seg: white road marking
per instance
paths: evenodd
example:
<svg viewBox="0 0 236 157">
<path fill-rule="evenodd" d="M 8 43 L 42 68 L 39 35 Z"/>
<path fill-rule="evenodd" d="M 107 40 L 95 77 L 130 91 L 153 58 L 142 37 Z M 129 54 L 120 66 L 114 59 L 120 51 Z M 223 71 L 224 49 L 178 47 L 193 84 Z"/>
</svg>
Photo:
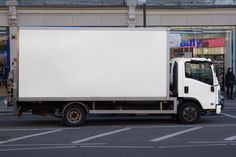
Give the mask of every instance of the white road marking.
<svg viewBox="0 0 236 157">
<path fill-rule="evenodd" d="M 78 128 L 59 127 L 54 127 L 52 128 L 6 128 L 0 129 L 0 131 L 31 131 L 38 131 L 49 130 L 60 129 L 58 128 L 65 130 L 77 130 L 82 129 L 78 127 Z M 155 126 L 125 126 L 123 127 L 128 127 L 132 129 L 145 129 L 166 128 L 186 128 L 189 126 L 183 125 L 164 125 L 162 126 L 159 125 Z M 202 127 L 206 128 L 223 127 L 236 127 L 236 124 L 208 124 L 204 125 L 191 125 L 194 127 Z M 111 128 L 115 128 L 122 127 L 117 125 L 118 126 L 111 126 Z M 96 128 L 93 126 L 88 126 L 87 129 Z"/>
<path fill-rule="evenodd" d="M 151 149 L 155 147 L 152 146 L 79 146 L 82 148 L 113 148 L 128 149 Z"/>
<path fill-rule="evenodd" d="M 77 148 L 77 146 L 62 146 L 58 147 L 44 147 L 30 148 L 22 148 L 8 149 L 0 149 L 0 152 L 13 151 L 18 151 L 33 150 L 40 150 L 51 149 L 49 150 L 54 149 L 60 149 L 73 148 Z"/>
<path fill-rule="evenodd" d="M 106 136 L 118 133 L 126 131 L 132 129 L 130 128 L 123 128 L 125 129 L 121 129 L 109 132 L 104 133 L 89 137 L 79 140 L 71 142 L 74 144 L 85 142 L 95 139 Z"/>
<path fill-rule="evenodd" d="M 7 143 L 21 140 L 33 137 L 44 135 L 53 133 L 58 132 L 63 130 L 61 129 L 56 129 L 58 130 L 53 130 L 45 132 L 34 134 L 24 136 L 11 139 L 10 139 L 6 141 L 0 141 L 0 144 L 4 144 Z"/>
<path fill-rule="evenodd" d="M 45 128 L 46 129 L 43 128 L 41 129 L 0 129 L 1 132 L 8 131 L 40 131 L 51 130 L 53 129 L 49 129 Z"/>
<path fill-rule="evenodd" d="M 108 143 L 87 143 L 75 144 L 71 144 L 65 143 L 63 144 L 10 144 L 0 145 L 0 147 L 17 147 L 32 146 L 74 146 L 89 145 L 105 145 Z"/>
<path fill-rule="evenodd" d="M 177 136 L 182 134 L 194 131 L 203 128 L 201 127 L 196 127 L 192 128 L 184 130 L 174 133 L 160 137 L 155 139 L 149 141 L 155 142 L 158 142 L 163 140 Z"/>
<path fill-rule="evenodd" d="M 44 127 L 46 128 L 6 128 L 0 129 L 0 131 L 36 131 L 51 130 L 61 129 L 66 130 L 78 130 L 82 128 L 75 128 L 61 127 L 50 128 Z"/>
<path fill-rule="evenodd" d="M 167 125 L 165 126 L 132 126 L 129 128 L 140 129 L 150 129 L 155 128 L 153 129 L 158 128 L 186 128 L 189 126 L 183 125 Z M 236 124 L 205 124 L 201 125 L 192 125 L 195 127 L 199 127 L 210 128 L 214 127 L 212 128 L 217 127 L 236 127 Z M 127 127 L 129 127 L 128 125 Z"/>
<path fill-rule="evenodd" d="M 234 136 L 233 136 L 223 139 L 226 141 L 232 141 L 236 140 L 236 135 Z"/>
<path fill-rule="evenodd" d="M 182 148 L 197 147 L 202 147 L 217 146 L 225 146 L 228 144 L 201 144 L 197 145 L 180 145 L 166 146 L 158 146 L 159 149 L 172 148 Z"/>
<path fill-rule="evenodd" d="M 187 143 L 194 144 L 210 144 L 223 143 L 229 143 L 236 142 L 236 141 L 192 141 Z"/>
<path fill-rule="evenodd" d="M 223 115 L 227 117 L 229 117 L 235 119 L 236 119 L 236 116 L 230 114 L 224 113 L 220 113 Z"/>
</svg>

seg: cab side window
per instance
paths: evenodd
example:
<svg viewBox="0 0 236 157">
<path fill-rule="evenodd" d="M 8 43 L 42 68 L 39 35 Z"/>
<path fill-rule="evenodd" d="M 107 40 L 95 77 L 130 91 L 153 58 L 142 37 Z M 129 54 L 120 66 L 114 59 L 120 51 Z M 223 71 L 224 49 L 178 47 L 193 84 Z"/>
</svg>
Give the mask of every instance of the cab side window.
<svg viewBox="0 0 236 157">
<path fill-rule="evenodd" d="M 194 79 L 210 85 L 213 85 L 213 76 L 211 68 L 210 63 L 206 62 L 186 62 L 185 65 L 185 77 L 188 78 Z"/>
<path fill-rule="evenodd" d="M 177 96 L 178 94 L 178 66 L 177 62 L 174 62 L 173 65 L 173 75 L 172 73 L 173 77 L 173 78 L 171 86 L 171 91 L 173 92 L 173 96 Z"/>
</svg>

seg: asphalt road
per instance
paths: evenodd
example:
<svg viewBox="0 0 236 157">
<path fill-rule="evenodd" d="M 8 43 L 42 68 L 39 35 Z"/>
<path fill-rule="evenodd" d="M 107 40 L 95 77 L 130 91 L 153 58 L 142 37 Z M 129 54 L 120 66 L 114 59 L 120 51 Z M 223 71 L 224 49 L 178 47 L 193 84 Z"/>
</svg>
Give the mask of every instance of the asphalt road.
<svg viewBox="0 0 236 157">
<path fill-rule="evenodd" d="M 123 156 L 134 157 L 167 157 L 171 156 L 190 157 L 206 157 L 210 156 L 221 157 L 235 157 L 236 153 L 236 110 L 226 111 L 221 115 L 215 116 L 208 116 L 202 117 L 199 123 L 194 125 L 184 125 L 180 124 L 166 116 L 153 117 L 143 116 L 133 116 L 125 117 L 117 116 L 113 117 L 103 116 L 92 116 L 88 117 L 85 126 L 73 128 L 61 126 L 60 121 L 53 117 L 47 116 L 44 117 L 26 114 L 19 118 L 9 113 L 0 113 L 0 157 L 27 156 L 41 157 L 50 156 L 64 157 L 67 156 L 76 156 L 89 157 L 93 156 L 108 157 L 119 157 Z"/>
</svg>

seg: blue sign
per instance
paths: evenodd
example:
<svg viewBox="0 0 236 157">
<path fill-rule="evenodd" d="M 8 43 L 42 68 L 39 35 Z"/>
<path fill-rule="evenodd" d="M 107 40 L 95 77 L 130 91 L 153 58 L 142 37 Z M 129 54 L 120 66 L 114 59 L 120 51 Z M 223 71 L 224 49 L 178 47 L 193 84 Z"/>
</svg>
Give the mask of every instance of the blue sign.
<svg viewBox="0 0 236 157">
<path fill-rule="evenodd" d="M 201 39 L 197 40 L 198 39 L 191 39 L 189 40 L 181 40 L 180 47 L 193 47 L 200 48 L 202 41 Z"/>
</svg>

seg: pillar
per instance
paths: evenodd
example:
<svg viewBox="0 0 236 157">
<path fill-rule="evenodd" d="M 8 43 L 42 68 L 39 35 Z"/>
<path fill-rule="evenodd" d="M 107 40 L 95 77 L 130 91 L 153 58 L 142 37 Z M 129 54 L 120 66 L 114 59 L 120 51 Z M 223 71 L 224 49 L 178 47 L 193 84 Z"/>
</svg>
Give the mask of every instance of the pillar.
<svg viewBox="0 0 236 157">
<path fill-rule="evenodd" d="M 17 58 L 17 41 L 18 35 L 17 37 L 18 32 L 18 28 L 17 15 L 17 9 L 16 9 L 18 4 L 17 0 L 8 0 L 6 3 L 6 4 L 9 8 L 9 12 L 8 15 L 9 19 L 8 20 L 9 28 L 9 32 L 10 48 L 10 63 L 13 63 L 15 58 L 16 60 Z"/>
<path fill-rule="evenodd" d="M 135 9 L 137 4 L 137 0 L 127 0 L 128 12 L 128 27 L 135 27 L 136 23 L 136 16 L 135 13 L 136 15 Z"/>
</svg>

